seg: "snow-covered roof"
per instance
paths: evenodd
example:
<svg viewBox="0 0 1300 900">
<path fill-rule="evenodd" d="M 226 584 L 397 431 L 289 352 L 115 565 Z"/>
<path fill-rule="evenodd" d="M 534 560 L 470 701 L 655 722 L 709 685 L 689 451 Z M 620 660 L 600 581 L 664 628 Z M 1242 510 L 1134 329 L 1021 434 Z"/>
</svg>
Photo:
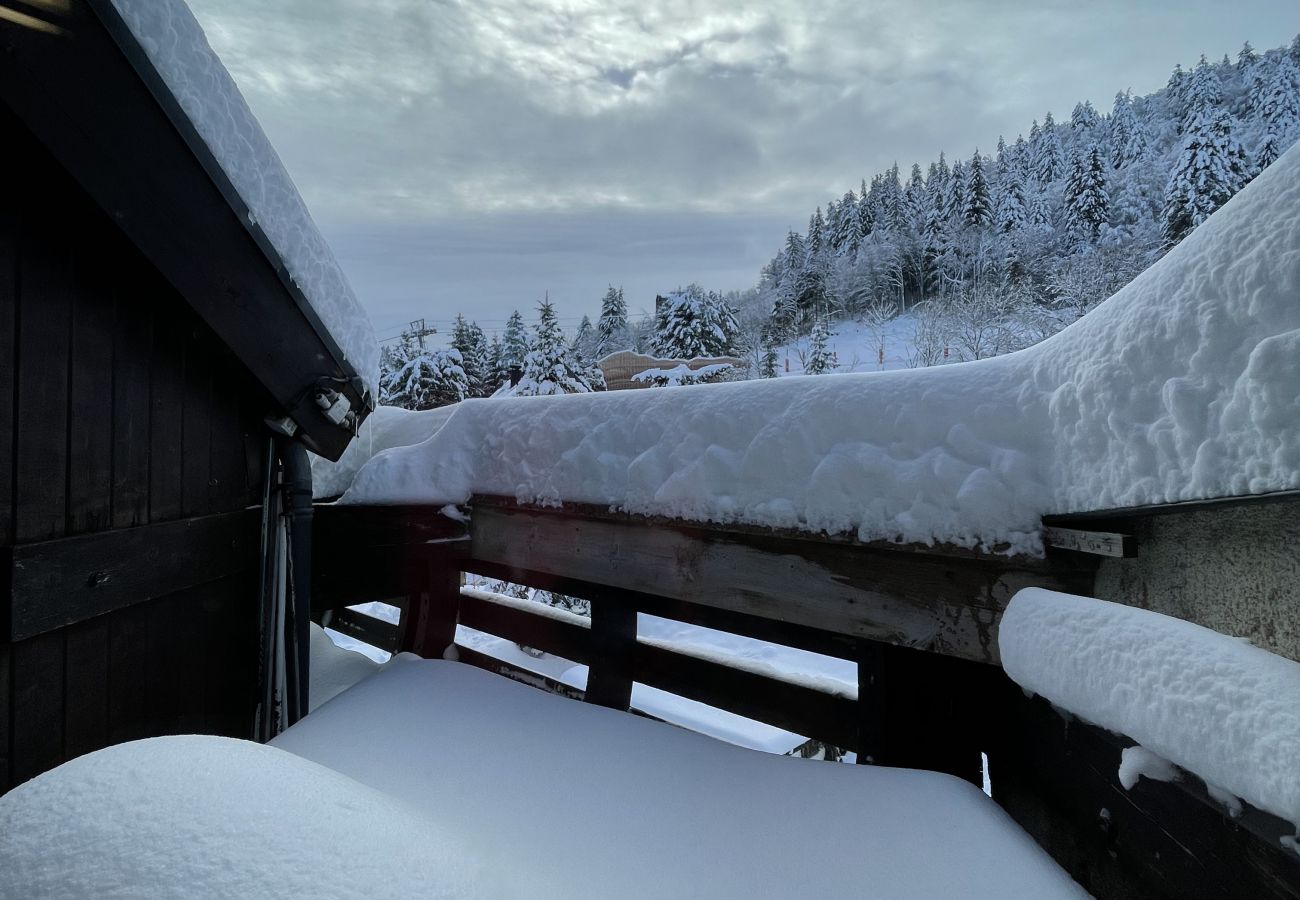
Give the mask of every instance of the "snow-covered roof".
<svg viewBox="0 0 1300 900">
<path fill-rule="evenodd" d="M 1083 319 L 1038 345 L 1008 356 L 922 370 L 776 379 L 681 388 L 463 402 L 428 440 L 378 453 L 358 471 L 343 503 L 461 503 L 475 493 L 513 496 L 524 502 L 583 502 L 687 519 L 855 533 L 864 540 L 938 541 L 1040 554 L 1042 515 L 1300 489 L 1300 215 L 1300 150 L 1299 146 L 1283 156 L 1155 265 Z"/>
<path fill-rule="evenodd" d="M 344 356 L 374 396 L 378 380 L 379 350 L 373 327 L 284 166 L 223 64 L 218 58 L 184 0 L 110 0 L 249 211 L 247 226 L 264 234 L 286 270 Z"/>
</svg>

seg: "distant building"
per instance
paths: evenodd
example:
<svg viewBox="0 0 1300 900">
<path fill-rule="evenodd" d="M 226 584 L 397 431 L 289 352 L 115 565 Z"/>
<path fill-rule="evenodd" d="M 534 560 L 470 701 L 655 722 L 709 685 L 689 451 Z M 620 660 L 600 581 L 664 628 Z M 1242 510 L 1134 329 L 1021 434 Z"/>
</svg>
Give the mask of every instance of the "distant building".
<svg viewBox="0 0 1300 900">
<path fill-rule="evenodd" d="M 699 357 L 688 360 L 659 358 L 629 350 L 611 353 L 597 362 L 604 376 L 608 391 L 650 387 L 649 382 L 634 381 L 634 376 L 651 369 L 670 370 L 683 365 L 695 372 L 708 366 L 720 365 L 741 366 L 743 361 L 734 357 Z"/>
</svg>

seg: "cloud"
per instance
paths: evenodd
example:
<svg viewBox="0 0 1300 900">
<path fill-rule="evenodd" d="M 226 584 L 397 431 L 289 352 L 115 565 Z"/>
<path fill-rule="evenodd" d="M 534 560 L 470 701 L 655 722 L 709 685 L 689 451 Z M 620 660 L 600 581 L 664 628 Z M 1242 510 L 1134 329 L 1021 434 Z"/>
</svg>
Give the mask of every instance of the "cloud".
<svg viewBox="0 0 1300 900">
<path fill-rule="evenodd" d="M 1000 133 L 1010 138 L 1050 108 L 1062 119 L 1079 99 L 1107 109 L 1116 89 L 1151 90 L 1162 85 L 1173 62 L 1232 50 L 1248 37 L 1258 48 L 1283 44 L 1300 24 L 1276 2 L 1249 0 L 1234 4 L 1228 29 L 1220 3 L 1201 0 L 1144 4 L 1137 12 L 1118 0 L 1094 3 L 939 0 L 767 0 L 763 4 L 720 0 L 191 0 L 197 14 L 361 290 L 381 311 L 405 305 L 390 280 L 371 276 L 405 248 L 355 239 L 362 234 L 449 236 L 459 227 L 498 248 L 529 247 L 548 215 L 577 246 L 553 253 L 572 267 L 597 269 L 603 258 L 581 252 L 610 232 L 634 237 L 672 220 L 679 234 L 701 236 L 700 222 L 752 232 L 745 222 L 772 229 L 764 256 L 775 250 L 788 226 L 800 227 L 811 209 L 894 163 L 927 162 L 943 148 L 952 159 L 991 149 Z M 736 250 L 745 240 L 721 247 L 712 272 L 737 274 L 723 289 L 753 283 L 760 263 Z M 687 280 L 694 257 L 684 245 L 680 266 L 659 256 L 664 284 Z M 434 251 L 423 275 L 432 285 L 446 259 Z"/>
</svg>

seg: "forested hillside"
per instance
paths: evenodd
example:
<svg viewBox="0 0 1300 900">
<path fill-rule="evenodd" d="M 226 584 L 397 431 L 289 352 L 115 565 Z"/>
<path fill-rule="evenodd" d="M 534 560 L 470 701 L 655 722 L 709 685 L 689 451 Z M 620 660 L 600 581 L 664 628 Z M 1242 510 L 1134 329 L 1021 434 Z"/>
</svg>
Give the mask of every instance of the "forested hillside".
<svg viewBox="0 0 1300 900">
<path fill-rule="evenodd" d="M 1201 60 L 1189 72 L 1176 65 L 1166 87 L 1142 97 L 1119 91 L 1109 112 L 1079 102 L 1066 122 L 1047 113 L 1014 139 L 999 138 L 996 147 L 879 172 L 815 209 L 804 232 L 790 231 L 752 289 L 723 296 L 693 285 L 660 297 L 655 318 L 630 323 L 621 289 L 610 287 L 595 326 L 586 317 L 563 353 L 549 302 L 531 336 L 518 313 L 491 342 L 474 323 L 459 322 L 447 351 L 427 350 L 413 335 L 386 349 L 386 401 L 419 408 L 496 392 L 511 370 L 526 370 L 524 392 L 547 393 L 602 388 L 592 363 L 605 353 L 629 347 L 671 357 L 736 354 L 748 362 L 725 377 L 775 377 L 778 355 L 796 339 L 807 346 L 800 369 L 809 374 L 833 373 L 841 366 L 826 344 L 837 320 L 856 320 L 878 334 L 899 315 L 907 315 L 906 364 L 922 366 L 1002 354 L 1036 342 L 1069 324 L 1154 262 L 1300 138 L 1300 39 L 1298 35 L 1289 46 L 1258 53 L 1246 43 L 1235 59 Z"/>
</svg>

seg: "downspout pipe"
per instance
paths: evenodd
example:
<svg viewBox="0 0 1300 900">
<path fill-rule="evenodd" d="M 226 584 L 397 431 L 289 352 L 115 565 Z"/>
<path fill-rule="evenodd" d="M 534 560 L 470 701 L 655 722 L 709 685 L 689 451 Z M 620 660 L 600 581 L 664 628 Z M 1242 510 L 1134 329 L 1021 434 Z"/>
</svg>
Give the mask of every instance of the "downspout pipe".
<svg viewBox="0 0 1300 900">
<path fill-rule="evenodd" d="M 312 474 L 308 452 L 302 443 L 286 438 L 278 438 L 278 449 L 282 467 L 282 508 L 289 536 L 288 599 L 285 617 L 285 642 L 287 681 L 285 712 L 285 726 L 290 726 L 307 714 L 309 708 L 311 595 L 313 498 Z"/>
</svg>

